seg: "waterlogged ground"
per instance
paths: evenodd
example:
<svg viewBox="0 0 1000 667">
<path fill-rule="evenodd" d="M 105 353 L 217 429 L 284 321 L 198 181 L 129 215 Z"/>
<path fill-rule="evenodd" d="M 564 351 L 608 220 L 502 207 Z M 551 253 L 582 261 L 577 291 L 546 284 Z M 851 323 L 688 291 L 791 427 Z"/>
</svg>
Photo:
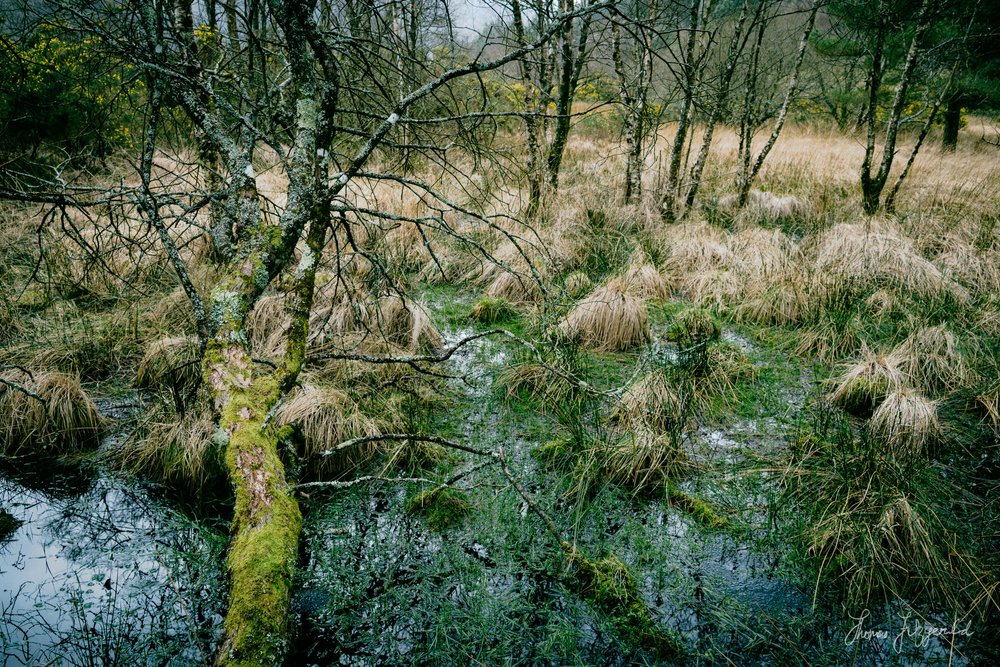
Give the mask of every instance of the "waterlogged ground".
<svg viewBox="0 0 1000 667">
<path fill-rule="evenodd" d="M 305 549 L 309 556 L 300 573 L 296 609 L 302 620 L 298 659 L 306 663 L 365 665 L 406 664 L 637 664 L 650 660 L 641 649 L 621 643 L 608 622 L 561 582 L 565 563 L 551 535 L 495 468 L 488 467 L 461 481 L 472 509 L 448 529 L 432 529 L 424 517 L 405 512 L 406 499 L 430 486 L 385 481 L 375 487 L 316 491 L 306 505 Z M 435 421 L 455 439 L 489 450 L 504 449 L 513 471 L 571 539 L 593 558 L 616 555 L 632 569 L 643 598 L 663 626 L 677 630 L 702 659 L 721 660 L 735 649 L 752 651 L 734 659 L 748 664 L 761 655 L 780 653 L 769 638 L 805 613 L 812 600 L 778 575 L 776 554 L 764 556 L 727 532 L 703 530 L 688 515 L 659 498 L 638 498 L 615 487 L 603 487 L 586 502 L 568 493 L 556 475 L 540 468 L 529 451 L 559 432 L 551 420 L 529 410 L 513 408 L 501 400 L 494 381 L 516 352 L 502 339 L 478 339 L 455 356 L 447 371 L 460 378 L 450 381 L 451 405 Z M 742 419 L 727 429 L 707 428 L 692 434 L 695 456 L 706 464 L 736 460 L 743 451 L 776 447 L 779 423 L 772 419 Z M 719 510 L 735 517 L 761 514 L 754 506 L 734 507 L 755 492 L 736 475 L 728 475 L 731 493 L 718 493 L 708 479 L 690 478 L 684 490 L 718 503 Z M 452 454 L 442 471 L 456 472 L 477 464 L 476 456 Z M 447 339 L 453 343 L 474 331 L 469 326 L 453 328 Z M 398 470 L 386 469 L 384 477 L 407 476 Z"/>
<path fill-rule="evenodd" d="M 688 494 L 706 501 L 730 522 L 727 529 L 707 529 L 661 496 L 640 496 L 612 486 L 600 486 L 585 498 L 568 491 L 562 475 L 537 463 L 531 449 L 561 433 L 555 420 L 525 405 L 502 401 L 494 380 L 517 356 L 516 346 L 497 338 L 478 339 L 440 369 L 455 377 L 441 384 L 448 400 L 427 417 L 427 429 L 481 449 L 506 452 L 511 469 L 563 533 L 591 559 L 616 556 L 628 566 L 657 623 L 678 633 L 695 664 L 876 664 L 883 665 L 969 664 L 934 641 L 908 636 L 895 643 L 906 609 L 875 610 L 859 630 L 884 630 L 885 634 L 858 634 L 857 620 L 837 618 L 814 601 L 811 582 L 773 524 L 769 508 L 775 497 L 773 455 L 782 449 L 814 379 L 809 374 L 744 333 L 727 331 L 724 336 L 750 354 L 759 376 L 725 417 L 708 416 L 689 432 L 685 445 L 697 468 L 678 485 Z M 622 642 L 610 622 L 564 583 L 565 563 L 554 539 L 494 466 L 486 466 L 457 482 L 470 506 L 448 526 L 432 525 L 425 514 L 406 512 L 407 501 L 432 485 L 388 480 L 349 488 L 309 488 L 302 499 L 305 522 L 293 609 L 298 621 L 288 665 L 505 665 L 634 665 L 654 662 L 642 649 Z M 225 520 L 190 519 L 163 493 L 100 471 L 36 469 L 26 462 L 0 475 L 0 504 L 23 523 L 0 547 L 0 640 L 6 665 L 195 665 L 211 663 L 224 615 L 223 564 L 226 536 Z M 442 479 L 483 462 L 472 455 L 449 452 L 433 471 L 377 467 L 365 472 L 391 478 L 422 476 Z M 642 357 L 623 355 L 593 366 L 594 384 L 609 387 L 625 381 Z M 440 323 L 451 343 L 477 330 L 460 315 L 469 305 L 457 302 Z M 668 346 L 654 345 L 650 354 L 671 354 Z M 653 319 L 657 337 L 667 313 Z"/>
<path fill-rule="evenodd" d="M 25 665 L 205 665 L 219 636 L 224 609 L 220 586 L 226 537 L 225 525 L 189 519 L 150 489 L 97 470 L 76 466 L 57 467 L 50 462 L 7 460 L 0 476 L 0 503 L 21 525 L 0 544 L 0 646 L 5 667 Z"/>
</svg>

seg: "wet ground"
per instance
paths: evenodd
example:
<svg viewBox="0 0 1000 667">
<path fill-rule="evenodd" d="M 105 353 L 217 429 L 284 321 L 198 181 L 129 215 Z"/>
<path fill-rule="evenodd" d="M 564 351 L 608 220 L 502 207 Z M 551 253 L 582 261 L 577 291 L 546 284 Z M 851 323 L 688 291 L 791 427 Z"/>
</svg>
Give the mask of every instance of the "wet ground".
<svg viewBox="0 0 1000 667">
<path fill-rule="evenodd" d="M 305 522 L 293 609 L 298 620 L 289 665 L 517 664 L 532 665 L 631 665 L 651 662 L 643 650 L 620 642 L 610 623 L 563 583 L 564 561 L 551 536 L 492 466 L 460 481 L 472 509 L 443 531 L 404 509 L 408 498 L 428 486 L 387 481 L 348 489 L 314 490 L 302 500 Z M 557 428 L 543 417 L 513 410 L 498 399 L 493 380 L 510 361 L 512 349 L 498 340 L 480 339 L 454 357 L 446 371 L 463 378 L 446 382 L 452 403 L 432 419 L 454 438 L 488 451 L 503 447 L 513 471 L 557 523 L 561 532 L 593 558 L 615 555 L 627 564 L 657 623 L 678 633 L 690 649 L 692 664 L 967 664 L 933 642 L 919 647 L 912 640 L 899 651 L 877 636 L 850 642 L 851 623 L 814 610 L 811 587 L 801 580 L 783 545 L 768 540 L 768 475 L 746 473 L 749 460 L 781 446 L 787 421 L 780 415 L 739 418 L 720 424 L 705 423 L 690 433 L 687 445 L 703 467 L 681 485 L 686 492 L 709 501 L 733 522 L 733 530 L 708 530 L 660 497 L 640 497 L 605 485 L 584 502 L 565 491 L 554 472 L 541 468 L 529 452 Z M 193 665 L 210 663 L 220 632 L 223 614 L 225 521 L 189 517 L 160 490 L 89 468 L 58 470 L 13 460 L 0 477 L 0 504 L 22 524 L 0 545 L 0 640 L 6 665 Z M 472 456 L 452 454 L 436 472 L 444 476 L 478 463 Z M 888 610 L 865 627 L 890 627 L 900 610 Z M 102 410 L 127 422 L 127 408 L 104 402 Z M 447 339 L 455 341 L 472 330 L 454 328 Z M 789 394 L 786 401 L 792 411 L 802 394 Z M 748 338 L 730 338 L 752 352 Z"/>
</svg>

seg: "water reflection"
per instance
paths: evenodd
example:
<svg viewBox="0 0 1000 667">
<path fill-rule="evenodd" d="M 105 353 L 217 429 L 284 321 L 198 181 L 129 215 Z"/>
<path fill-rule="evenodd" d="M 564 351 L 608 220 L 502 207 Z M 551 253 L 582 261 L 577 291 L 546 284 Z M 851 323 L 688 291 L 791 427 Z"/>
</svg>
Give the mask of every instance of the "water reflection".
<svg viewBox="0 0 1000 667">
<path fill-rule="evenodd" d="M 23 523 L 0 547 L 0 636 L 6 666 L 49 664 L 204 664 L 209 661 L 219 634 L 224 609 L 220 600 L 221 566 L 226 535 L 192 522 L 154 500 L 140 487 L 107 477 L 56 471 L 47 480 L 39 475 L 0 476 L 0 505 Z"/>
</svg>

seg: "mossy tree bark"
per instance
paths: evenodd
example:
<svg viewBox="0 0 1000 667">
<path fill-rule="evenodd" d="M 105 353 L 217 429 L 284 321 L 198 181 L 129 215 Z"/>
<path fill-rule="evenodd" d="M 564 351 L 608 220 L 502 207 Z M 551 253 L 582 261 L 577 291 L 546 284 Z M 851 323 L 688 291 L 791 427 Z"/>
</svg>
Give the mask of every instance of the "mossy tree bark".
<svg viewBox="0 0 1000 667">
<path fill-rule="evenodd" d="M 190 3 L 179 8 L 152 0 L 141 0 L 137 7 L 141 32 L 134 41 L 134 63 L 145 74 L 150 92 L 140 172 L 139 208 L 155 230 L 194 309 L 203 350 L 202 379 L 215 413 L 218 443 L 224 449 L 227 472 L 236 496 L 228 560 L 229 606 L 216 662 L 220 665 L 277 665 L 283 662 L 287 646 L 290 597 L 302 517 L 279 453 L 279 434 L 268 418 L 284 395 L 293 388 L 304 365 L 316 276 L 332 223 L 333 203 L 387 139 L 416 101 L 432 96 L 450 82 L 501 68 L 536 51 L 572 20 L 592 10 L 552 16 L 545 30 L 493 60 L 465 62 L 425 81 L 409 81 L 412 90 L 403 97 L 358 112 L 372 121 L 363 144 L 350 155 L 333 155 L 341 80 L 358 87 L 357 78 L 341 76 L 341 62 L 357 55 L 316 25 L 312 5 L 284 0 L 261 0 L 246 25 L 248 43 L 266 34 L 269 47 L 281 52 L 281 92 L 288 92 L 293 121 L 275 129 L 273 119 L 258 118 L 259 96 L 269 92 L 253 75 L 236 88 L 225 89 L 216 72 L 203 66 L 192 49 Z M 161 213 L 164 206 L 175 206 L 174 193 L 160 193 L 152 175 L 158 127 L 168 98 L 180 106 L 210 154 L 218 157 L 225 180 L 211 196 L 226 200 L 225 243 L 219 245 L 221 272 L 206 302 L 194 287 L 179 247 Z M 286 277 L 289 323 L 283 360 L 268 368 L 253 361 L 246 334 L 247 317 L 279 274 Z M 278 153 L 288 181 L 286 202 L 278 218 L 263 215 L 253 159 L 259 143 L 266 143 Z M 239 60 L 244 33 L 231 32 L 231 63 Z M 345 98 L 369 100 L 368 92 L 353 88 Z M 231 95 L 244 95 L 246 114 L 235 107 Z"/>
</svg>

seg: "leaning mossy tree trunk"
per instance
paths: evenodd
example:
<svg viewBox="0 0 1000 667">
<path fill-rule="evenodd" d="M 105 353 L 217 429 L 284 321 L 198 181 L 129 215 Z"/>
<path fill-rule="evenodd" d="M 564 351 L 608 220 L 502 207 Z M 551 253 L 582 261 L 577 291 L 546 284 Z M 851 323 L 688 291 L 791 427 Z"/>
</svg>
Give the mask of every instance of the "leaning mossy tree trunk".
<svg viewBox="0 0 1000 667">
<path fill-rule="evenodd" d="M 269 0 L 259 9 L 268 13 L 281 35 L 268 37 L 287 67 L 280 90 L 291 95 L 292 122 L 267 138 L 268 119 L 237 115 L 234 131 L 234 107 L 211 70 L 199 67 L 189 50 L 175 50 L 170 44 L 182 43 L 188 20 L 170 23 L 158 2 L 143 0 L 139 6 L 135 59 L 149 90 L 137 204 L 147 224 L 156 231 L 166 254 L 192 305 L 202 352 L 201 376 L 213 409 L 217 443 L 222 448 L 235 503 L 227 570 L 229 583 L 228 609 L 216 661 L 220 665 L 282 665 L 288 646 L 290 600 L 302 518 L 278 448 L 281 436 L 269 420 L 273 410 L 295 385 L 305 360 L 316 273 L 329 237 L 338 232 L 351 239 L 346 216 L 333 217 L 333 202 L 348 206 L 342 194 L 415 103 L 461 77 L 475 77 L 520 59 L 538 49 L 582 11 L 555 17 L 546 32 L 493 60 L 465 62 L 426 81 L 411 81 L 412 93 L 365 110 L 364 117 L 374 118 L 367 139 L 349 156 L 334 152 L 340 91 L 345 60 L 359 55 L 322 33 L 308 4 Z M 162 194 L 153 175 L 160 120 L 165 117 L 167 90 L 211 153 L 222 160 L 227 180 L 209 198 L 221 200 L 227 213 L 224 243 L 217 244 L 221 272 L 207 300 L 194 287 L 188 266 L 163 211 L 173 204 L 173 193 Z M 246 332 L 247 317 L 279 276 L 287 297 L 288 319 L 286 351 L 277 365 L 253 360 Z M 287 147 L 278 152 L 288 179 L 286 203 L 277 219 L 263 213 L 253 163 L 256 146 L 261 142 Z M 267 89 L 238 88 L 239 94 L 269 95 Z M 262 100 L 249 95 L 245 108 L 257 109 Z"/>
</svg>

